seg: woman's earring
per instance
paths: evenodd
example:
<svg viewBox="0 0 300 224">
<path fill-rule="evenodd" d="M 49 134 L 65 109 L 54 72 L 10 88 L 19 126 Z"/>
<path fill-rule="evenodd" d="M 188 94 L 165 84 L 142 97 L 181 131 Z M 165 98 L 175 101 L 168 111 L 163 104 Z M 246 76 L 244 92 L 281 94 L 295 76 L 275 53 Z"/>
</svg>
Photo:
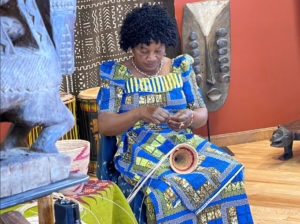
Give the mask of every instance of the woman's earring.
<svg viewBox="0 0 300 224">
<path fill-rule="evenodd" d="M 134 56 L 131 48 L 129 50 L 129 54 L 131 54 L 132 58 Z"/>
</svg>

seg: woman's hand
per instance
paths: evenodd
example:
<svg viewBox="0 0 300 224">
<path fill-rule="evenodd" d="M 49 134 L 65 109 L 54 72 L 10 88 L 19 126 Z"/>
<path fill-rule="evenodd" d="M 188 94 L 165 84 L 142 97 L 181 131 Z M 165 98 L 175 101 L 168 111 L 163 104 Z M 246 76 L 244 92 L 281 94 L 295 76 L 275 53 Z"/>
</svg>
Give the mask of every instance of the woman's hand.
<svg viewBox="0 0 300 224">
<path fill-rule="evenodd" d="M 176 114 L 175 113 L 172 117 L 171 115 L 170 118 L 168 121 L 168 123 L 169 127 L 176 131 L 181 131 L 179 130 L 184 129 L 190 126 L 192 126 L 191 125 L 193 121 L 193 111 L 189 109 L 186 109 L 178 111 Z"/>
<path fill-rule="evenodd" d="M 170 116 L 168 111 L 162 108 L 154 106 L 146 106 L 144 107 L 140 107 L 141 111 L 140 112 L 142 119 L 143 120 L 149 123 L 153 123 L 157 125 L 164 123 L 168 123 L 166 122 L 168 121 Z"/>
<path fill-rule="evenodd" d="M 114 136 L 123 133 L 131 127 L 137 122 L 141 120 L 158 125 L 162 123 L 167 123 L 170 116 L 168 111 L 164 109 L 154 106 L 147 106 L 143 107 L 138 107 L 124 113 L 119 114 L 114 112 L 103 112 L 98 114 L 98 125 L 99 133 L 108 136 Z"/>
</svg>

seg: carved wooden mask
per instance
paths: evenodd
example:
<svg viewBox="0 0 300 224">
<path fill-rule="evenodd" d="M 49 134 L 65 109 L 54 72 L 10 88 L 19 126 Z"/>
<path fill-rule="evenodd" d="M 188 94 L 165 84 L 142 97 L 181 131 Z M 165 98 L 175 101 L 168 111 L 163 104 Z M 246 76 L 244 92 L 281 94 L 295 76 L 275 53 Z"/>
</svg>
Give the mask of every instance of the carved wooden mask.
<svg viewBox="0 0 300 224">
<path fill-rule="evenodd" d="M 203 98 L 206 104 L 208 111 L 215 111 L 223 106 L 227 97 L 230 79 L 230 74 L 231 52 L 230 48 L 231 44 L 230 39 L 230 11 L 229 0 L 210 0 L 185 5 L 183 14 L 182 31 L 183 52 L 191 55 L 194 59 L 194 69 L 197 79 L 197 83 L 201 90 Z"/>
</svg>

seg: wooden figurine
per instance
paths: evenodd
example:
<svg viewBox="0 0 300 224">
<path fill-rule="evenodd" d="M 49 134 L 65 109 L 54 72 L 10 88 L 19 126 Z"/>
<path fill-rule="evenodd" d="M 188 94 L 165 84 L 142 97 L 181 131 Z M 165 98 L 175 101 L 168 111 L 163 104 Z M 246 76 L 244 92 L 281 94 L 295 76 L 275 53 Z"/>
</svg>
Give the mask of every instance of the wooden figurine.
<svg viewBox="0 0 300 224">
<path fill-rule="evenodd" d="M 276 147 L 284 147 L 284 153 L 278 158 L 281 160 L 287 160 L 293 157 L 292 147 L 293 145 L 293 141 L 296 140 L 300 140 L 300 120 L 297 120 L 286 124 L 280 125 L 279 125 L 277 130 L 274 131 L 272 136 L 270 140 L 271 142 L 271 146 Z"/>
<path fill-rule="evenodd" d="M 74 124 L 74 116 L 61 100 L 59 92 L 62 78 L 62 74 L 72 71 L 72 59 L 69 67 L 69 59 L 74 57 L 68 54 L 73 51 L 71 47 L 66 47 L 73 44 L 72 39 L 73 31 L 66 22 L 71 15 L 72 20 L 68 24 L 75 22 L 75 1 L 58 1 L 54 0 L 40 1 L 38 5 L 35 0 L 30 1 L 18 0 L 0 0 L 0 50 L 1 72 L 0 81 L 1 85 L 0 98 L 0 121 L 7 121 L 13 123 L 0 147 L 0 181 L 1 187 L 0 198 L 7 197 L 59 181 L 69 177 L 71 158 L 58 152 L 55 142 L 72 128 Z M 45 127 L 31 146 L 31 151 L 28 151 L 27 136 L 31 129 L 37 125 Z M 43 19 L 43 14 L 47 19 L 50 14 L 50 23 Z M 40 11 L 41 7 L 48 11 Z M 63 27 L 60 22 L 65 22 Z M 60 67 L 67 64 L 68 66 Z"/>
</svg>

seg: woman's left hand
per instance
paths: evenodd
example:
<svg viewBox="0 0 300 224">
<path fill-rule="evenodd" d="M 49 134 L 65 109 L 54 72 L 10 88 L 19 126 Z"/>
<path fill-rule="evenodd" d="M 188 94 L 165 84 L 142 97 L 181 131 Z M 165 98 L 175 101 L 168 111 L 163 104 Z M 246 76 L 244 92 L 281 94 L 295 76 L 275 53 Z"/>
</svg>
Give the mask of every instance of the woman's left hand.
<svg viewBox="0 0 300 224">
<path fill-rule="evenodd" d="M 186 128 L 190 126 L 193 120 L 193 111 L 189 109 L 185 109 L 177 112 L 177 113 L 170 117 L 167 123 L 169 126 L 171 128 L 176 131 L 179 131 Z"/>
</svg>

